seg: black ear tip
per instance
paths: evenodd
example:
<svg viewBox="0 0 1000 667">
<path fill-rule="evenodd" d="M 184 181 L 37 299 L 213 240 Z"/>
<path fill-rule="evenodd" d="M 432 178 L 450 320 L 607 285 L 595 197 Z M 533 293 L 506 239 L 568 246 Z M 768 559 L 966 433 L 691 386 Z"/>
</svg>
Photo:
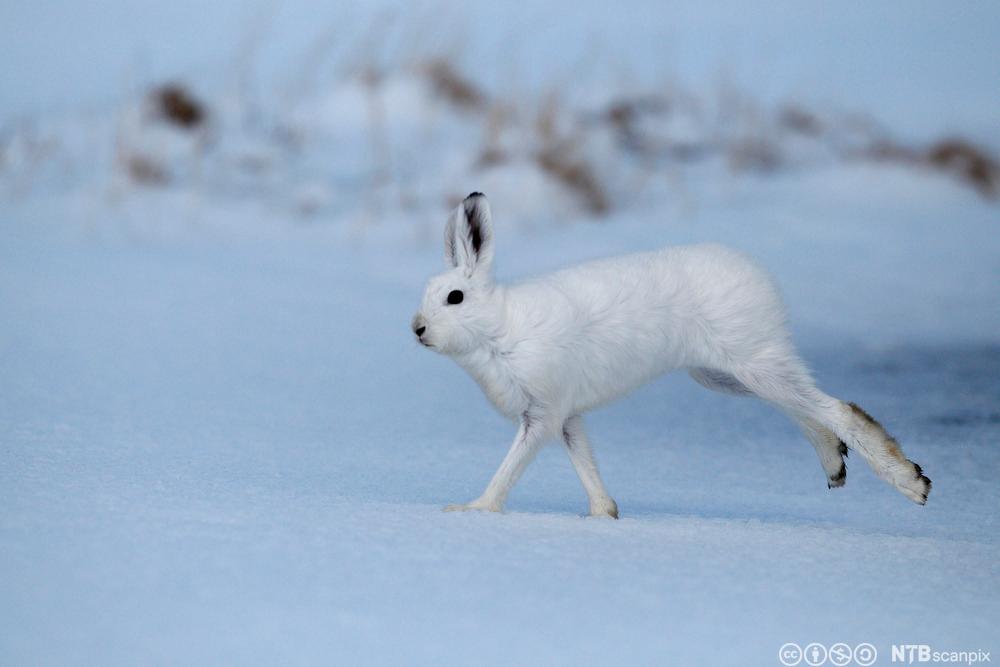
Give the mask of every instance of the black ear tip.
<svg viewBox="0 0 1000 667">
<path fill-rule="evenodd" d="M 486 196 L 482 193 L 477 191 L 469 194 L 465 199 L 467 201 L 471 199 L 480 198 L 480 197 L 484 197 Z"/>
</svg>

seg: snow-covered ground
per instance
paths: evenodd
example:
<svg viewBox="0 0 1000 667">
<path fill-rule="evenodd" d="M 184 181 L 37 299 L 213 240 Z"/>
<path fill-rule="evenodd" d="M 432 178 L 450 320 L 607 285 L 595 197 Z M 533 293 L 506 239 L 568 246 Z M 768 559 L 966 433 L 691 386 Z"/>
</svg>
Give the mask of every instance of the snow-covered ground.
<svg viewBox="0 0 1000 667">
<path fill-rule="evenodd" d="M 649 187 L 597 220 L 574 221 L 571 207 L 549 204 L 555 188 L 524 167 L 484 176 L 471 171 L 458 183 L 416 180 L 435 192 L 412 211 L 393 206 L 361 224 L 345 193 L 368 144 L 351 145 L 351 109 L 364 117 L 363 102 L 333 95 L 327 112 L 299 119 L 331 145 L 348 147 L 319 169 L 305 157 L 292 160 L 268 185 L 224 182 L 225 160 L 209 156 L 205 172 L 158 188 L 123 185 L 110 157 L 114 124 L 95 111 L 54 115 L 52 135 L 62 138 L 52 163 L 0 176 L 0 664 L 588 664 L 775 665 L 783 643 L 871 642 L 887 665 L 891 644 L 924 643 L 940 650 L 1000 650 L 1000 208 L 963 185 L 930 172 L 868 163 L 817 162 L 808 169 L 736 177 L 713 161 L 684 172 L 681 185 Z M 588 417 L 597 457 L 623 517 L 618 521 L 583 518 L 587 501 L 562 450 L 546 448 L 515 488 L 504 515 L 442 513 L 441 506 L 477 496 L 503 455 L 514 432 L 455 365 L 416 345 L 408 328 L 426 278 L 442 265 L 439 231 L 447 208 L 435 188 L 487 190 L 497 219 L 499 277 L 512 279 L 598 256 L 708 239 L 751 252 L 774 273 L 787 298 L 795 338 L 826 391 L 861 404 L 884 423 L 935 482 L 926 507 L 911 504 L 851 457 L 846 488 L 830 491 L 810 445 L 787 420 L 764 404 L 707 393 L 684 376 L 669 376 Z M 946 88 L 963 103 L 935 127 L 936 97 L 908 118 L 892 116 L 909 89 L 901 81 L 876 94 L 878 76 L 835 69 L 828 91 L 848 106 L 871 107 L 923 138 L 965 122 L 987 144 L 997 102 L 974 72 L 957 82 L 940 69 L 912 67 L 913 76 Z M 955 12 L 923 8 L 899 26 L 886 66 L 912 72 L 898 51 L 921 53 L 922 28 L 937 24 L 952 46 L 951 61 L 973 60 L 998 12 L 965 4 Z M 786 53 L 805 53 L 801 35 L 772 47 L 784 73 L 763 83 L 794 83 L 803 71 L 862 56 L 833 38 L 853 25 L 878 25 L 888 10 L 838 11 L 827 33 L 795 2 L 788 23 L 828 37 L 806 63 L 788 64 Z M 468 126 L 415 142 L 427 170 L 462 150 Z M 346 180 L 320 192 L 320 212 L 303 219 L 289 193 L 340 167 Z M 720 39 L 735 30 L 724 11 L 675 6 L 680 25 L 703 26 Z M 608 23 L 609 40 L 633 26 L 640 36 L 623 51 L 655 44 L 647 9 Z M 477 8 L 513 30 L 523 19 L 499 9 Z M 726 54 L 677 48 L 680 67 L 693 52 L 724 66 Z M 405 139 L 419 133 L 390 113 L 386 122 Z M 768 16 L 747 18 L 767 36 L 779 33 Z M 18 114 L 30 108 L 7 92 L 4 103 Z M 218 149 L 254 147 L 246 136 Z M 875 50 L 874 28 L 857 39 Z M 70 44 L 91 42 L 67 27 Z M 105 149 L 91 165 L 87 146 Z"/>
</svg>

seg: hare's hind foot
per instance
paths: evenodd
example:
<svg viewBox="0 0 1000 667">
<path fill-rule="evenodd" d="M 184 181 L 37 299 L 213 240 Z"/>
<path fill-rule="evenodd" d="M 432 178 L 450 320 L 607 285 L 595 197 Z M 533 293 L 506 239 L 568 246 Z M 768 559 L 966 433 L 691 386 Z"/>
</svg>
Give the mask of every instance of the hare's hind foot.
<svg viewBox="0 0 1000 667">
<path fill-rule="evenodd" d="M 838 440 L 839 443 L 837 449 L 840 456 L 840 465 L 835 474 L 828 474 L 828 489 L 843 487 L 846 482 L 847 471 L 844 459 L 848 456 L 848 449 L 845 443 Z"/>
<path fill-rule="evenodd" d="M 907 459 L 906 464 L 896 471 L 890 481 L 902 493 L 911 500 L 921 505 L 925 505 L 932 486 L 931 480 L 924 475 L 920 465 Z"/>
<path fill-rule="evenodd" d="M 847 471 L 845 459 L 848 455 L 848 449 L 845 443 L 830 430 L 813 420 L 806 418 L 798 418 L 800 427 L 814 447 L 823 469 L 827 477 L 827 487 L 831 489 L 843 487 L 846 483 Z"/>
<path fill-rule="evenodd" d="M 845 440 L 867 460 L 875 472 L 911 500 L 921 505 L 925 505 L 932 486 L 930 479 L 924 475 L 921 466 L 906 457 L 897 442 L 876 419 L 855 403 L 841 403 L 839 413 L 842 419 Z"/>
</svg>

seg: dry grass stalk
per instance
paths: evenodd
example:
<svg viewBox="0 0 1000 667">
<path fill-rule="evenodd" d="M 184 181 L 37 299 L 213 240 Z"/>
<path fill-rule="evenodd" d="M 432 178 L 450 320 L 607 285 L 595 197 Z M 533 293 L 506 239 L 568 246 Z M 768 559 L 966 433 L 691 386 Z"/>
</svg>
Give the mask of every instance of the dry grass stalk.
<svg viewBox="0 0 1000 667">
<path fill-rule="evenodd" d="M 928 149 L 925 155 L 926 162 L 935 168 L 951 172 L 978 190 L 985 197 L 996 197 L 1000 192 L 1000 164 L 983 150 L 962 139 L 946 139 L 937 142 Z"/>
<path fill-rule="evenodd" d="M 508 162 L 509 156 L 501 144 L 502 135 L 511 122 L 514 115 L 511 110 L 499 104 L 494 103 L 490 105 L 485 123 L 483 144 L 475 163 L 478 168 L 489 168 Z"/>
<path fill-rule="evenodd" d="M 578 196 L 587 210 L 596 215 L 604 215 L 610 208 L 609 199 L 590 164 L 581 158 L 572 154 L 572 149 L 565 144 L 557 146 L 551 146 L 536 153 L 536 162 L 540 168 Z"/>
<path fill-rule="evenodd" d="M 778 122 L 781 127 L 806 136 L 817 137 L 823 133 L 824 129 L 823 124 L 815 114 L 801 107 L 794 105 L 788 105 L 780 110 L 778 116 Z"/>
<path fill-rule="evenodd" d="M 541 146 L 534 154 L 535 162 L 544 172 L 566 188 L 578 198 L 585 209 L 595 215 L 602 215 L 610 211 L 610 200 L 594 169 L 578 152 L 578 147 L 583 144 L 585 137 L 581 136 L 579 128 L 564 129 L 565 122 L 562 117 L 560 102 L 556 94 L 550 93 L 545 99 L 535 118 L 535 130 Z"/>
<path fill-rule="evenodd" d="M 167 84 L 152 91 L 150 98 L 156 115 L 169 123 L 187 130 L 192 130 L 202 125 L 206 119 L 207 113 L 205 105 L 196 98 L 185 88 L 179 84 Z"/>
<path fill-rule="evenodd" d="M 127 173 L 134 182 L 146 185 L 163 185 L 169 182 L 170 179 L 167 170 L 158 162 L 144 155 L 131 155 L 124 158 L 124 165 Z"/>
<path fill-rule="evenodd" d="M 777 170 L 782 165 L 782 155 L 778 144 L 763 135 L 748 135 L 735 140 L 728 146 L 727 155 L 730 167 L 736 171 L 747 171 L 768 172 Z"/>
<path fill-rule="evenodd" d="M 889 162 L 914 166 L 921 166 L 951 174 L 967 185 L 974 187 L 983 197 L 996 198 L 1000 193 L 1000 166 L 995 159 L 982 149 L 965 140 L 956 138 L 947 138 L 935 142 L 929 147 L 922 150 L 905 146 L 888 139 L 884 139 L 873 142 L 863 153 L 863 157 L 883 162 Z"/>
<path fill-rule="evenodd" d="M 484 110 L 488 105 L 489 100 L 485 93 L 471 81 L 462 76 L 456 67 L 448 60 L 444 58 L 436 58 L 427 62 L 424 66 L 424 71 L 434 93 L 442 98 L 458 109 L 468 112 L 475 112 Z"/>
</svg>

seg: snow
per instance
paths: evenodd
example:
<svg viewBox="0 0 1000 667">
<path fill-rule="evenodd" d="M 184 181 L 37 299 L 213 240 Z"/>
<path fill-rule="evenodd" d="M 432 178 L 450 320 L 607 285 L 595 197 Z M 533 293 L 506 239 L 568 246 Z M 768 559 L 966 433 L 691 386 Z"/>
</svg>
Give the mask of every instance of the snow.
<svg viewBox="0 0 1000 667">
<path fill-rule="evenodd" d="M 359 221 L 349 191 L 364 149 L 362 99 L 346 88 L 296 113 L 322 145 L 346 147 L 326 164 L 313 152 L 294 158 L 247 135 L 223 139 L 203 182 L 188 174 L 163 189 L 121 184 L 109 142 L 94 160 L 86 150 L 110 137 L 113 124 L 92 115 L 45 118 L 62 142 L 55 165 L 42 165 L 24 188 L 13 169 L 0 175 L 0 664 L 774 664 L 784 642 L 872 642 L 886 661 L 892 643 L 927 643 L 940 650 L 993 650 L 1000 617 L 1000 239 L 996 204 L 937 174 L 881 165 L 831 163 L 804 170 L 738 177 L 712 162 L 681 174 L 682 187 L 655 185 L 596 221 L 549 201 L 557 190 L 527 165 L 461 177 L 460 140 L 475 133 L 400 80 L 389 90 L 418 117 L 388 116 L 416 166 L 449 163 L 415 183 L 431 191 L 412 213 L 390 205 L 378 219 Z M 787 298 L 794 337 L 826 392 L 859 403 L 883 422 L 935 482 L 927 507 L 909 503 L 852 456 L 846 488 L 830 491 L 811 447 L 790 422 L 764 404 L 708 393 L 683 375 L 665 377 L 586 420 L 606 483 L 621 509 L 621 521 L 586 519 L 586 498 L 563 451 L 547 447 L 516 486 L 503 515 L 442 513 L 441 506 L 478 496 L 514 434 L 456 365 L 416 345 L 408 328 L 427 276 L 439 270 L 445 208 L 438 194 L 450 188 L 488 192 L 497 225 L 500 279 L 513 279 L 598 256 L 711 239 L 748 251 L 773 272 Z M 896 35 L 909 53 L 921 27 L 947 13 L 942 29 L 970 36 L 953 57 L 972 59 L 995 12 L 975 3 L 953 13 L 924 7 Z M 929 130 L 936 97 L 905 122 L 934 133 L 970 115 L 970 127 L 995 112 L 995 99 L 982 105 L 983 78 L 948 82 L 967 104 Z M 230 157 L 253 153 L 278 164 L 268 188 L 227 174 Z M 838 70 L 826 92 L 860 105 L 881 77 Z M 678 27 L 702 24 L 728 35 L 726 11 L 677 4 Z M 826 36 L 894 12 L 855 8 L 836 17 Z M 890 112 L 906 98 L 907 82 L 896 82 L 872 102 Z M 811 70 L 857 51 L 824 40 Z M 498 14 L 514 29 L 522 19 L 478 5 L 473 17 Z M 618 16 L 607 34 L 650 23 Z M 942 82 L 948 72 L 911 67 L 915 77 Z M 799 8 L 787 20 L 799 26 L 815 20 Z M 802 35 L 773 47 L 797 52 Z M 305 219 L 290 200 L 316 209 Z M 765 35 L 778 29 L 755 16 Z M 651 27 L 635 43 L 651 45 Z M 22 110 L 7 96 L 0 108 Z"/>
</svg>

